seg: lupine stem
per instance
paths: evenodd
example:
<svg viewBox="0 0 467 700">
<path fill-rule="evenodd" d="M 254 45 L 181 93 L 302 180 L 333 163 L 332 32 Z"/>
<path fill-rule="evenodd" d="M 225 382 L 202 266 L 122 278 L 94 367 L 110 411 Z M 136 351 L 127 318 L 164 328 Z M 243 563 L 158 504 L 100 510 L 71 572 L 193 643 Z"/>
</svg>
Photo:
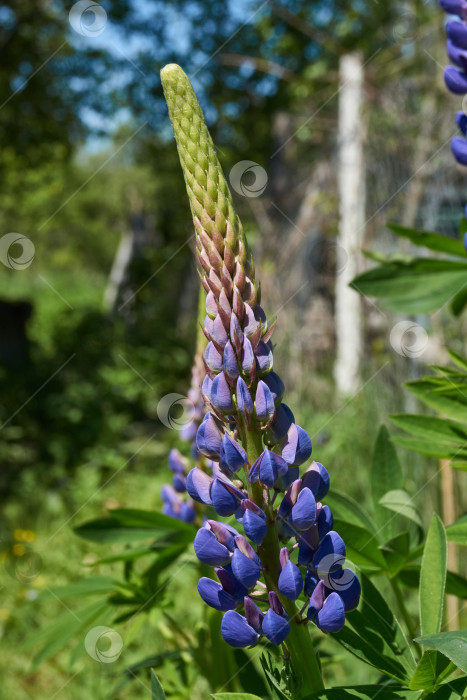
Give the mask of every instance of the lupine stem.
<svg viewBox="0 0 467 700">
<path fill-rule="evenodd" d="M 286 641 L 286 646 L 289 652 L 292 665 L 298 681 L 298 687 L 294 695 L 297 700 L 309 696 L 310 692 L 316 692 L 324 688 L 320 667 L 307 626 L 299 623 L 301 618 L 294 602 L 288 599 L 279 592 L 277 583 L 278 577 L 279 541 L 275 519 L 273 515 L 272 506 L 268 506 L 265 510 L 268 521 L 268 531 L 258 551 L 259 555 L 264 567 L 263 575 L 269 591 L 276 591 L 290 619 L 290 632 Z M 259 457 L 263 450 L 261 434 L 253 425 L 251 430 L 242 430 L 242 441 L 248 456 L 250 465 Z M 263 509 L 263 491 L 258 483 L 252 484 L 248 483 L 249 497 Z"/>
<path fill-rule="evenodd" d="M 395 596 L 400 613 L 403 618 L 407 628 L 409 636 L 409 642 L 412 646 L 418 657 L 421 658 L 422 652 L 420 645 L 413 640 L 416 635 L 413 623 L 406 607 L 404 599 L 398 583 L 393 577 L 390 581 L 391 587 Z"/>
</svg>

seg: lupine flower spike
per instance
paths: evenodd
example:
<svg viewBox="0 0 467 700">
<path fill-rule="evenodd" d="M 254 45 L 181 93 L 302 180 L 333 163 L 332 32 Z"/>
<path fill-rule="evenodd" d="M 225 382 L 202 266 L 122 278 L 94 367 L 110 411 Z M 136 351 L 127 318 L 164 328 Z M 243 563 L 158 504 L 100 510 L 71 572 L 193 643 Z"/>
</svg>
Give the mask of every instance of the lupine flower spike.
<svg viewBox="0 0 467 700">
<path fill-rule="evenodd" d="M 345 612 L 357 607 L 361 587 L 355 574 L 344 568 L 345 544 L 333 528 L 331 510 L 321 503 L 329 488 L 329 475 L 322 463 L 309 462 L 313 446 L 306 431 L 296 424 L 292 411 L 283 401 L 284 385 L 273 369 L 273 349 L 271 338 L 275 324 L 269 322 L 260 304 L 260 290 L 252 260 L 232 198 L 199 105 L 188 78 L 177 65 L 167 65 L 161 75 L 195 224 L 197 257 L 206 299 L 205 333 L 208 343 L 204 356 L 206 377 L 201 388 L 208 411 L 198 430 L 196 442 L 199 451 L 213 462 L 212 477 L 195 467 L 185 479 L 192 499 L 212 506 L 220 517 L 235 516 L 239 529 L 217 520 L 207 520 L 195 537 L 195 551 L 201 562 L 213 566 L 218 582 L 202 577 L 198 590 L 205 603 L 225 612 L 221 626 L 222 638 L 234 647 L 252 646 L 264 638 L 275 645 L 286 644 L 295 670 L 310 690 L 322 688 L 321 674 L 305 623 L 309 621 L 325 632 L 336 632 L 344 626 Z M 298 469 L 305 464 L 302 478 Z M 304 617 L 299 609 L 308 610 Z"/>
<path fill-rule="evenodd" d="M 449 15 L 457 15 L 457 19 L 449 19 L 446 24 L 447 42 L 447 53 L 449 58 L 454 65 L 446 66 L 444 73 L 445 84 L 452 93 L 459 95 L 467 95 L 467 0 L 438 0 L 442 8 Z M 463 100 L 463 109 L 456 113 L 456 123 L 463 136 L 454 136 L 451 141 L 451 150 L 457 162 L 463 166 L 467 166 L 467 101 Z M 464 237 L 464 246 L 467 251 L 467 232 Z M 464 211 L 467 218 L 467 204 Z"/>
</svg>

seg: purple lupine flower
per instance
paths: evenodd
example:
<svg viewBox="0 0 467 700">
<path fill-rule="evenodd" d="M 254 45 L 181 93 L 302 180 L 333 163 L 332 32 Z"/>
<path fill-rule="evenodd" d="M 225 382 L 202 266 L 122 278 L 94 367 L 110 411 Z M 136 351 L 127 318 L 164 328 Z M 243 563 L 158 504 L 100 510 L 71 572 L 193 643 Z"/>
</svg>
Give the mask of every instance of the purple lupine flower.
<svg viewBox="0 0 467 700">
<path fill-rule="evenodd" d="M 222 584 L 217 582 L 212 579 L 203 576 L 198 583 L 198 591 L 201 598 L 211 607 L 217 610 L 222 611 L 233 610 L 238 604 L 234 597 L 223 588 Z"/>
<path fill-rule="evenodd" d="M 267 531 L 267 524 L 266 517 L 262 509 L 249 499 L 243 499 L 236 514 L 236 518 L 243 526 L 246 536 L 257 545 L 260 545 Z"/>
<path fill-rule="evenodd" d="M 444 73 L 444 78 L 447 88 L 456 95 L 467 95 L 467 0 L 439 0 L 439 4 L 446 13 L 459 16 L 460 20 L 449 20 L 446 25 L 447 41 L 447 53 L 449 58 L 455 66 L 446 66 Z M 459 111 L 456 116 L 456 122 L 463 135 L 454 137 L 451 141 L 451 150 L 455 159 L 460 165 L 467 166 L 467 115 Z M 467 252 L 467 237 L 464 235 L 464 247 Z M 464 211 L 467 218 L 467 204 Z"/>
<path fill-rule="evenodd" d="M 259 481 L 272 488 L 280 475 L 286 475 L 288 468 L 288 466 L 285 460 L 267 448 L 263 452 L 253 464 L 251 467 L 249 474 L 249 481 L 252 483 Z"/>
<path fill-rule="evenodd" d="M 192 501 L 184 501 L 171 485 L 166 484 L 162 489 L 163 511 L 164 514 L 188 523 L 193 523 L 196 516 L 196 512 Z"/>
<path fill-rule="evenodd" d="M 221 445 L 220 454 L 220 464 L 231 472 L 236 472 L 247 465 L 248 461 L 247 455 L 243 447 L 226 432 L 224 435 Z"/>
<path fill-rule="evenodd" d="M 232 609 L 224 614 L 221 624 L 221 634 L 225 641 L 232 647 L 247 647 L 256 644 L 260 637 L 259 633 L 249 624 L 245 617 Z"/>
<path fill-rule="evenodd" d="M 346 610 L 352 610 L 360 596 L 359 581 L 342 568 L 346 546 L 333 528 L 332 512 L 322 502 L 329 489 L 329 474 L 320 462 L 313 462 L 300 473 L 299 468 L 309 461 L 312 450 L 311 439 L 297 423 L 291 409 L 283 401 L 285 386 L 273 369 L 273 346 L 271 340 L 276 321 L 270 324 L 260 302 L 253 262 L 221 168 L 214 152 L 189 82 L 180 69 L 172 66 L 162 76 L 186 179 L 196 229 L 196 246 L 201 282 L 206 293 L 206 314 L 203 331 L 208 343 L 203 360 L 207 378 L 200 384 L 208 413 L 198 429 L 196 442 L 199 453 L 212 462 L 209 470 L 202 464 L 186 474 L 186 487 L 192 498 L 228 518 L 234 514 L 243 534 L 218 521 L 208 520 L 195 536 L 195 552 L 201 562 L 214 566 L 219 582 L 202 577 L 198 591 L 207 604 L 225 612 L 221 626 L 222 637 L 235 648 L 254 645 L 263 637 L 277 645 L 282 644 L 296 624 L 312 621 L 327 632 L 342 628 Z M 305 594 L 306 603 L 295 608 L 295 601 Z M 306 620 L 297 610 L 309 607 Z M 462 55 L 456 52 L 456 60 L 462 64 Z M 267 591 L 269 607 L 263 598 Z M 179 108 L 182 93 L 183 111 Z"/>
<path fill-rule="evenodd" d="M 341 597 L 337 593 L 333 592 L 327 593 L 323 581 L 319 581 L 314 590 L 311 596 L 307 614 L 308 619 L 313 620 L 321 630 L 328 632 L 338 632 L 343 626 L 345 622 L 345 613 L 344 604 Z"/>
<path fill-rule="evenodd" d="M 289 599 L 295 601 L 301 594 L 303 587 L 303 579 L 299 568 L 291 561 L 287 548 L 281 549 L 279 561 L 281 568 L 278 581 L 278 587 L 280 592 Z"/>
<path fill-rule="evenodd" d="M 233 553 L 231 563 L 233 574 L 242 585 L 249 589 L 253 587 L 259 579 L 262 566 L 260 559 L 253 548 L 243 536 L 240 535 L 234 538 L 237 547 Z"/>
</svg>

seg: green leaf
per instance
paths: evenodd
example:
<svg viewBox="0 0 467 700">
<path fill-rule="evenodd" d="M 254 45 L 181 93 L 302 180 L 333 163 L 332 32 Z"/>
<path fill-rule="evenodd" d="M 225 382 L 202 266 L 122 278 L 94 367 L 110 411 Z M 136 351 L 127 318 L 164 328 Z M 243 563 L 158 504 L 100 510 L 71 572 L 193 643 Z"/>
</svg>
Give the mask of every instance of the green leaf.
<svg viewBox="0 0 467 700">
<path fill-rule="evenodd" d="M 436 512 L 431 522 L 426 541 L 421 565 L 420 580 L 420 617 L 421 631 L 423 635 L 433 635 L 440 631 L 444 604 L 444 599 L 446 575 L 447 553 L 446 535 L 443 524 Z"/>
<path fill-rule="evenodd" d="M 409 688 L 413 690 L 431 690 L 435 688 L 447 674 L 451 673 L 454 669 L 449 659 L 436 651 L 428 650 L 424 652 L 418 664 L 410 683 Z"/>
<path fill-rule="evenodd" d="M 157 542 L 155 547 L 152 545 L 134 548 L 129 548 L 116 554 L 93 561 L 90 565 L 94 567 L 100 565 L 118 562 L 128 562 L 150 554 L 154 555 L 156 551 L 161 547 L 157 546 L 166 547 L 165 543 L 161 542 Z"/>
<path fill-rule="evenodd" d="M 426 695 L 426 700 L 458 700 L 466 697 L 465 692 L 467 689 L 467 676 L 464 676 L 452 679 L 443 684 L 435 691 Z"/>
<path fill-rule="evenodd" d="M 458 353 L 452 350 L 448 349 L 447 351 L 451 358 L 454 363 L 462 370 L 466 373 L 467 373 L 467 359 L 462 356 Z"/>
<path fill-rule="evenodd" d="M 448 380 L 444 377 L 425 377 L 420 380 L 406 383 L 406 387 L 419 399 L 438 413 L 449 418 L 467 424 L 467 395 L 463 392 L 467 387 L 465 382 L 455 382 L 451 379 Z"/>
<path fill-rule="evenodd" d="M 423 258 L 412 258 L 407 260 L 389 260 L 354 279 L 350 285 L 358 292 L 366 296 L 381 298 L 383 304 L 389 309 L 410 314 L 428 313 L 438 309 L 453 298 L 465 286 L 467 267 L 467 263 Z"/>
<path fill-rule="evenodd" d="M 446 528 L 446 535 L 448 540 L 452 542 L 463 545 L 467 545 L 467 514 L 457 521 Z"/>
<path fill-rule="evenodd" d="M 386 687 L 379 685 L 368 685 L 344 687 L 337 687 L 333 689 L 325 690 L 309 696 L 304 700 L 372 700 L 376 698 L 379 700 L 395 700 L 399 698 L 406 700 L 415 700 L 420 697 L 420 693 L 396 686 Z"/>
<path fill-rule="evenodd" d="M 165 694 L 159 680 L 156 674 L 152 668 L 150 672 L 151 678 L 151 694 L 152 700 L 166 700 Z"/>
<path fill-rule="evenodd" d="M 340 632 L 333 635 L 333 639 L 361 660 L 402 683 L 408 683 L 415 669 L 415 664 L 408 644 L 399 624 L 382 596 L 368 577 L 363 574 L 360 576 L 362 587 L 362 600 L 359 609 L 346 615 L 346 625 Z"/>
<path fill-rule="evenodd" d="M 118 580 L 107 576 L 97 576 L 93 577 L 85 578 L 80 581 L 63 586 L 55 587 L 52 589 L 42 591 L 37 598 L 43 600 L 53 598 L 66 598 L 91 595 L 100 595 L 111 592 L 119 582 Z"/>
<path fill-rule="evenodd" d="M 263 700 L 257 696 L 247 693 L 217 693 L 210 696 L 213 698 L 216 700 Z"/>
<path fill-rule="evenodd" d="M 377 529 L 375 523 L 362 506 L 350 497 L 338 491 L 332 490 L 326 495 L 326 503 L 331 509 L 335 518 L 350 524 L 358 526 L 373 532 Z"/>
<path fill-rule="evenodd" d="M 374 509 L 375 520 L 378 526 L 377 534 L 382 543 L 397 536 L 398 530 L 396 518 L 388 518 L 387 510 L 379 504 L 386 493 L 394 489 L 402 488 L 402 472 L 395 448 L 391 441 L 387 428 L 383 425 L 379 430 L 376 441 L 372 460 L 371 473 L 371 493 Z"/>
<path fill-rule="evenodd" d="M 336 519 L 335 518 L 333 527 L 339 533 L 346 543 L 347 550 L 347 558 L 353 563 L 358 566 L 373 571 L 386 570 L 386 562 L 384 556 L 379 548 L 376 536 L 367 530 Z"/>
<path fill-rule="evenodd" d="M 446 632 L 419 637 L 416 641 L 429 648 L 437 650 L 446 656 L 458 667 L 465 673 L 467 673 L 467 630 L 461 630 L 459 631 Z"/>
<path fill-rule="evenodd" d="M 404 532 L 402 533 L 385 544 L 382 550 L 391 577 L 394 577 L 404 566 L 408 561 L 410 550 L 410 536 L 408 532 Z"/>
<path fill-rule="evenodd" d="M 467 599 L 467 580 L 456 573 L 447 570 L 445 592 L 448 595 L 453 595 L 463 599 Z M 420 570 L 420 566 L 415 565 L 415 566 L 408 567 L 398 572 L 398 578 L 405 587 L 419 589 Z"/>
<path fill-rule="evenodd" d="M 420 527 L 422 527 L 422 522 L 409 494 L 405 491 L 401 489 L 389 491 L 380 499 L 379 503 L 381 506 L 409 519 L 414 522 Z"/>
<path fill-rule="evenodd" d="M 460 315 L 464 309 L 467 303 L 467 282 L 462 289 L 455 295 L 451 302 L 450 307 L 452 312 L 456 317 Z"/>
<path fill-rule="evenodd" d="M 112 511 L 112 517 L 101 518 L 83 524 L 75 529 L 75 533 L 82 538 L 101 543 L 130 542 L 148 538 L 163 537 L 164 542 L 172 544 L 190 542 L 193 538 L 193 528 L 180 521 L 158 513 L 123 509 Z"/>
<path fill-rule="evenodd" d="M 462 423 L 443 418 L 431 416 L 403 414 L 400 414 L 391 416 L 391 420 L 399 427 L 412 434 L 439 443 L 454 444 L 459 447 L 464 444 L 467 438 L 467 431 Z"/>
<path fill-rule="evenodd" d="M 393 438 L 393 442 L 400 447 L 422 454 L 429 456 L 448 459 L 452 461 L 451 467 L 466 470 L 467 454 L 467 449 L 460 449 L 456 447 L 451 447 L 443 443 L 431 443 L 421 438 L 412 438 L 401 436 L 397 436 Z"/>
<path fill-rule="evenodd" d="M 155 528 L 161 531 L 169 531 L 178 530 L 188 532 L 193 536 L 193 527 L 181 521 L 156 511 L 150 511 L 135 509 L 112 509 L 111 513 L 112 517 L 116 519 L 124 525 L 128 527 L 140 527 Z"/>
<path fill-rule="evenodd" d="M 448 236 L 428 231 L 412 229 L 395 224 L 390 223 L 386 226 L 398 236 L 406 238 L 418 246 L 422 246 L 428 249 L 439 252 L 443 252 L 448 254 L 463 257 L 467 256 L 462 241 L 458 239 L 453 239 Z"/>
<path fill-rule="evenodd" d="M 75 618 L 68 612 L 60 616 L 54 623 L 47 627 L 41 629 L 35 634 L 30 636 L 22 647 L 22 649 L 26 650 L 39 643 L 45 643 L 44 645 L 33 659 L 31 672 L 34 672 L 40 664 L 62 651 L 66 644 L 92 624 L 96 625 L 105 623 L 112 616 L 112 610 L 107 601 L 103 602 L 99 600 L 91 605 L 78 611 Z"/>
<path fill-rule="evenodd" d="M 391 416 L 391 420 L 399 427 L 417 437 L 422 439 L 416 440 L 404 437 L 394 437 L 393 442 L 411 449 L 420 453 L 443 458 L 451 458 L 455 456 L 458 460 L 467 455 L 466 443 L 467 439 L 467 431 L 461 423 L 445 418 L 431 416 L 400 414 Z"/>
</svg>

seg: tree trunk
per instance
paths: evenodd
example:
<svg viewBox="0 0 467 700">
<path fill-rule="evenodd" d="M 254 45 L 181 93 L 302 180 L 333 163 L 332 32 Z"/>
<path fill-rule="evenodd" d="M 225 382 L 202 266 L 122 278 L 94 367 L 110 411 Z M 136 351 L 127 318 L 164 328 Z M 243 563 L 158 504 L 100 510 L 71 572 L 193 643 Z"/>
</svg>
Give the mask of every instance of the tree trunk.
<svg viewBox="0 0 467 700">
<path fill-rule="evenodd" d="M 360 368 L 362 352 L 362 310 L 360 296 L 348 286 L 358 272 L 358 261 L 364 236 L 365 220 L 365 196 L 363 142 L 365 129 L 362 114 L 364 73 L 361 54 L 352 53 L 341 56 L 339 75 L 340 83 L 338 125 L 339 132 L 338 155 L 339 229 L 336 254 L 335 318 L 336 328 L 336 360 L 334 368 L 334 375 L 338 392 L 344 395 L 354 394 L 360 386 Z"/>
</svg>

